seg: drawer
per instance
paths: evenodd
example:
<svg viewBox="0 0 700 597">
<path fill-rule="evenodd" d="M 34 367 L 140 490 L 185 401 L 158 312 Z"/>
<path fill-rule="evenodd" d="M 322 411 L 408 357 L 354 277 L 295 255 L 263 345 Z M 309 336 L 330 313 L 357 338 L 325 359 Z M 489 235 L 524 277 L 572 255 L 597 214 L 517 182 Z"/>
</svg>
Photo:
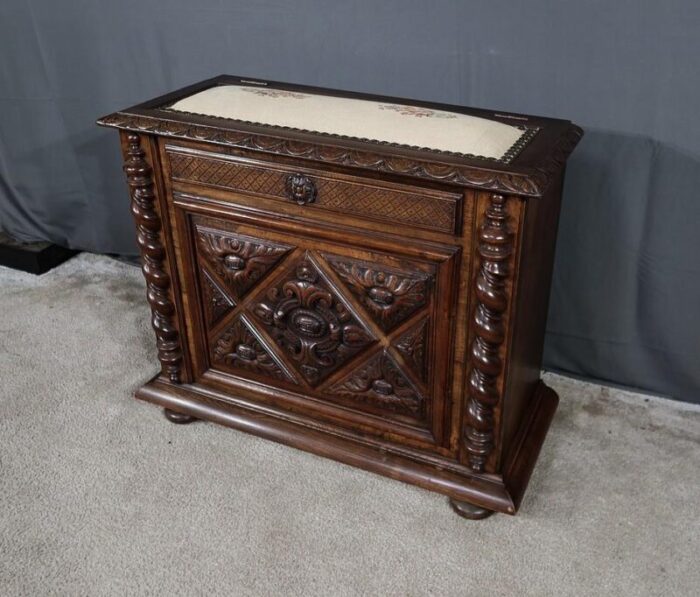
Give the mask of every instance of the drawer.
<svg viewBox="0 0 700 597">
<path fill-rule="evenodd" d="M 224 217 L 210 215 L 196 205 L 177 202 L 176 211 L 194 276 L 185 281 L 185 290 L 196 326 L 195 377 L 200 383 L 215 382 L 235 388 L 270 388 L 259 392 L 280 407 L 326 419 L 333 424 L 363 426 L 368 433 L 403 435 L 425 446 L 440 445 L 445 437 L 449 400 L 448 376 L 452 326 L 447 314 L 451 309 L 458 253 L 448 247 L 432 253 L 411 248 L 387 252 L 349 234 L 343 242 L 329 240 L 321 228 L 306 226 L 303 233 L 265 227 L 268 216 L 255 223 L 249 217 L 239 220 L 233 211 Z"/>
<path fill-rule="evenodd" d="M 420 228 L 453 235 L 460 233 L 462 194 L 408 185 L 383 182 L 352 176 L 222 154 L 207 152 L 198 149 L 165 145 L 171 180 L 234 191 L 304 205 L 306 213 L 317 209 Z"/>
</svg>

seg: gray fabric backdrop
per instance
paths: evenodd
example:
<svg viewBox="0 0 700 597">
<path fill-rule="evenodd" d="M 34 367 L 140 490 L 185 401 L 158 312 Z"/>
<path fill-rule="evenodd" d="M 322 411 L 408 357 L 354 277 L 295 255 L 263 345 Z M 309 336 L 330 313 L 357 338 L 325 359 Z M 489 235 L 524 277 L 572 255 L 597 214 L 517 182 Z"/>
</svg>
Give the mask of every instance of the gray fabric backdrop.
<svg viewBox="0 0 700 597">
<path fill-rule="evenodd" d="M 568 118 L 585 128 L 587 134 L 570 162 L 560 229 L 546 348 L 547 366 L 700 403 L 700 244 L 697 230 L 700 219 L 700 128 L 697 111 L 700 104 L 700 4 L 693 0 L 552 0 L 510 1 L 306 0 L 302 1 L 166 0 L 2 0 L 0 7 L 0 227 L 23 239 L 50 239 L 60 244 L 93 251 L 134 254 L 135 245 L 115 133 L 94 126 L 96 117 L 221 72 Z"/>
</svg>

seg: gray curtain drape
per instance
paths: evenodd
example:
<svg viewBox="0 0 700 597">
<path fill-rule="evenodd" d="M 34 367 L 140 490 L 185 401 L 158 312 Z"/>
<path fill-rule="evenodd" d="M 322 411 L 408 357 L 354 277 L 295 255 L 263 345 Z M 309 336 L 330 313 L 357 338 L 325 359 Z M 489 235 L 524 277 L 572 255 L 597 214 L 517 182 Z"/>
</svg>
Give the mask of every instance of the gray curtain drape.
<svg viewBox="0 0 700 597">
<path fill-rule="evenodd" d="M 2 0 L 0 14 L 0 227 L 22 239 L 47 239 L 66 246 L 100 252 L 135 254 L 135 243 L 115 134 L 93 125 L 98 116 L 216 74 L 229 73 L 567 118 L 586 128 L 586 136 L 571 160 L 566 183 L 547 335 L 546 364 L 550 367 L 700 403 L 700 243 L 696 229 L 700 220 L 700 130 L 697 114 L 700 103 L 700 4 L 691 0 L 621 0 L 443 1 L 375 0 L 256 2 L 217 0 L 72 0 Z"/>
</svg>

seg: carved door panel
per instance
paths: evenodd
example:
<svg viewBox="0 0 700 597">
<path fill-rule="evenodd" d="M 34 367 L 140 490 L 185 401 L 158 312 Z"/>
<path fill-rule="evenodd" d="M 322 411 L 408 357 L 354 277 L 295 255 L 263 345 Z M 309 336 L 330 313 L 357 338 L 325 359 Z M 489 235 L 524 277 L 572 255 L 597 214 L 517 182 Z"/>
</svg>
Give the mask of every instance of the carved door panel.
<svg viewBox="0 0 700 597">
<path fill-rule="evenodd" d="M 260 387 L 272 401 L 298 410 L 321 410 L 335 420 L 378 432 L 404 433 L 430 445 L 442 443 L 450 404 L 447 379 L 450 373 L 451 322 L 443 314 L 451 312 L 457 252 L 455 248 L 428 259 L 417 251 L 409 257 L 400 251 L 375 250 L 368 245 L 323 241 L 321 230 L 306 229 L 304 234 L 284 233 L 205 215 L 187 214 L 196 302 L 200 304 L 200 378 L 242 386 L 251 392 Z"/>
</svg>

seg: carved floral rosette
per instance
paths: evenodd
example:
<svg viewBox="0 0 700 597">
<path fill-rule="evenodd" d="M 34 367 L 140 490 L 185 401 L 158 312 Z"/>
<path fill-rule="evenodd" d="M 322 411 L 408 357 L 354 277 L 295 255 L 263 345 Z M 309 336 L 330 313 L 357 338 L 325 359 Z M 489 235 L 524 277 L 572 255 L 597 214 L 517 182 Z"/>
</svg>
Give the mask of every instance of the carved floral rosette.
<svg viewBox="0 0 700 597">
<path fill-rule="evenodd" d="M 254 305 L 253 311 L 259 321 L 267 330 L 279 348 L 293 360 L 308 383 L 315 386 L 355 355 L 375 341 L 371 334 L 330 288 L 315 263 L 306 255 L 286 277 L 268 289 L 263 299 Z"/>
</svg>

